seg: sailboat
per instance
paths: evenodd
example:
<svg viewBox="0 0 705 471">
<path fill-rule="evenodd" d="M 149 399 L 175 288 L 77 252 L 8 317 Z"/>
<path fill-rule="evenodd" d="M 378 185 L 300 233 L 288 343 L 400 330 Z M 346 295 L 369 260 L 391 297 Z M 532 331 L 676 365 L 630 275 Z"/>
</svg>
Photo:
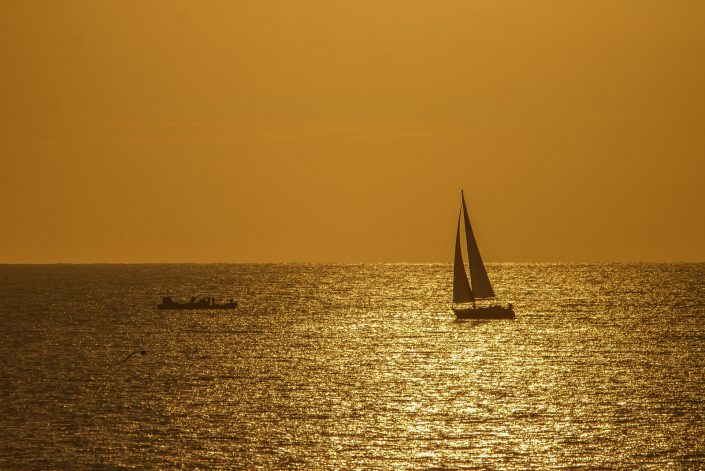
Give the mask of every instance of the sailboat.
<svg viewBox="0 0 705 471">
<path fill-rule="evenodd" d="M 511 303 L 506 307 L 498 305 L 478 306 L 476 301 L 496 298 L 477 245 L 469 218 L 463 193 L 461 189 L 461 198 L 462 204 L 457 226 L 455 246 L 453 293 L 453 302 L 452 309 L 458 319 L 511 319 L 516 317 Z M 470 279 L 467 275 L 461 247 L 461 218 L 465 228 L 465 239 L 467 250 Z"/>
</svg>

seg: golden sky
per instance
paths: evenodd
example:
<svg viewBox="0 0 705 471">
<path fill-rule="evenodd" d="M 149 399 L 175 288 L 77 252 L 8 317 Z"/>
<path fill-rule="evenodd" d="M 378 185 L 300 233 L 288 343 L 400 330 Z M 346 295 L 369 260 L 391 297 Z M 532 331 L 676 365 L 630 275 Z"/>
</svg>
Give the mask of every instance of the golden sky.
<svg viewBox="0 0 705 471">
<path fill-rule="evenodd" d="M 705 261 L 705 1 L 653 0 L 344 0 L 118 0 L 0 0 L 0 262 L 421 262 L 452 262 L 460 189 L 464 188 L 479 245 L 486 261 Z"/>
</svg>

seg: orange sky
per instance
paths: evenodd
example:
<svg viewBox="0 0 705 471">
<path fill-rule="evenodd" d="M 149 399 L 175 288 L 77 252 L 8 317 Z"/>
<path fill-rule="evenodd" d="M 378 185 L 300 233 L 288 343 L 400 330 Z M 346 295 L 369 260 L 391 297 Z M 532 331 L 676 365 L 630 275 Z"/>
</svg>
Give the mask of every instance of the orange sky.
<svg viewBox="0 0 705 471">
<path fill-rule="evenodd" d="M 456 0 L 329 0 L 185 1 L 3 0 L 0 4 L 0 186 L 0 262 L 285 262 L 452 261 L 460 188 L 464 188 L 480 247 L 487 261 L 705 261 L 705 1 L 599 0 Z"/>
</svg>

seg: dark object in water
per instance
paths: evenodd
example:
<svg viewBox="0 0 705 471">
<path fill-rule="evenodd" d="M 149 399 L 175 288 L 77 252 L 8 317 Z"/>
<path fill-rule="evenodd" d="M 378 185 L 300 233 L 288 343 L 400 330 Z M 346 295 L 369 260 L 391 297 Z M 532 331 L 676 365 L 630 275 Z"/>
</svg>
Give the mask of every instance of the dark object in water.
<svg viewBox="0 0 705 471">
<path fill-rule="evenodd" d="M 515 315 L 512 303 L 505 307 L 499 305 L 483 306 L 477 306 L 476 300 L 495 298 L 495 294 L 488 276 L 473 232 L 463 194 L 461 189 L 461 207 L 456 232 L 452 309 L 458 319 L 514 319 Z M 468 259 L 469 271 L 469 277 L 466 271 L 462 253 L 461 230 L 461 222 L 464 222 L 465 234 L 465 242 Z M 469 303 L 473 303 L 470 308 Z"/>
<path fill-rule="evenodd" d="M 213 298 L 203 298 L 197 301 L 195 297 L 192 297 L 190 302 L 178 302 L 173 300 L 172 297 L 163 297 L 162 303 L 157 305 L 157 308 L 161 310 L 183 310 L 206 309 L 235 309 L 238 303 L 232 299 L 222 304 L 217 304 Z"/>
<path fill-rule="evenodd" d="M 123 363 L 127 361 L 128 359 L 137 354 L 146 355 L 147 351 L 145 350 L 137 350 L 132 352 L 119 363 Z"/>
</svg>

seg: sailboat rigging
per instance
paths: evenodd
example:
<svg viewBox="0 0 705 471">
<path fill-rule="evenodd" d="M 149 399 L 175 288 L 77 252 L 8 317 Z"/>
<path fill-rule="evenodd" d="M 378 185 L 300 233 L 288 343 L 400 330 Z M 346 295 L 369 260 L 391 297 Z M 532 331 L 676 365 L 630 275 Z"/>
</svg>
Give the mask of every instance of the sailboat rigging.
<svg viewBox="0 0 705 471">
<path fill-rule="evenodd" d="M 476 300 L 496 298 L 475 238 L 469 218 L 463 193 L 461 189 L 461 207 L 456 232 L 453 287 L 453 304 L 452 308 L 458 319 L 507 319 L 516 317 L 511 303 L 506 307 L 498 305 L 484 306 L 478 306 Z M 469 279 L 465 267 L 462 251 L 461 232 L 461 221 L 464 225 L 465 241 L 468 257 Z M 467 305 L 472 302 L 472 307 Z"/>
</svg>

